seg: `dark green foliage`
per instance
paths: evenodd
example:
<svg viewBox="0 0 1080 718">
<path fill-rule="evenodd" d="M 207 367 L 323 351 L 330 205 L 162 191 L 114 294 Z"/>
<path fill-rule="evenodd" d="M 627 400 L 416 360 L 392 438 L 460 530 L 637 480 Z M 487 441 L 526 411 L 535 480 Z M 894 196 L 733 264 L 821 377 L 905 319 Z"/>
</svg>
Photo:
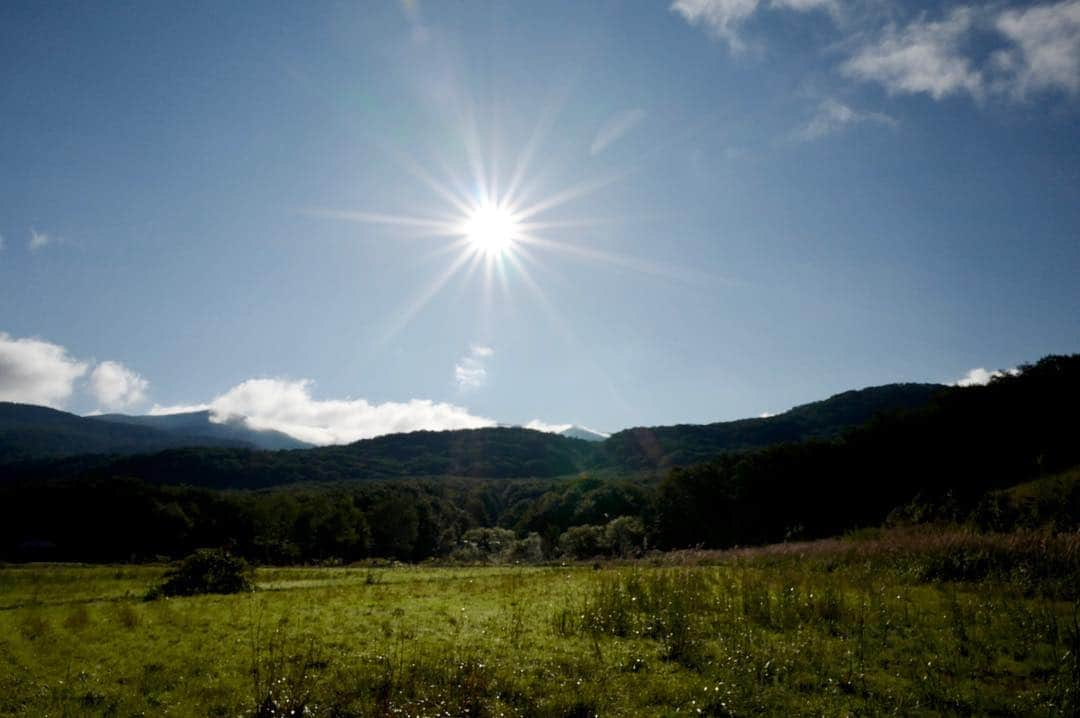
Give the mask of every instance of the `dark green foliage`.
<svg viewBox="0 0 1080 718">
<path fill-rule="evenodd" d="M 799 406 L 774 416 L 708 424 L 634 428 L 618 432 L 599 445 L 600 456 L 597 465 L 618 467 L 627 470 L 684 466 L 710 460 L 725 452 L 752 450 L 777 444 L 835 437 L 844 431 L 869 421 L 879 414 L 922 407 L 947 388 L 937 384 L 893 384 L 837 394 L 825 400 Z"/>
<path fill-rule="evenodd" d="M 638 555 L 644 550 L 646 543 L 646 529 L 641 520 L 631 516 L 621 516 L 604 525 L 583 525 L 570 527 L 559 536 L 558 545 L 559 554 L 567 558 L 580 560 L 598 557 L 618 557 L 625 558 Z"/>
<path fill-rule="evenodd" d="M 383 436 L 346 445 L 294 451 L 261 451 L 209 448 L 182 448 L 151 455 L 127 456 L 121 458 L 85 457 L 3 466 L 0 461 L 0 480 L 18 478 L 25 479 L 128 476 L 159 484 L 184 484 L 218 488 L 256 488 L 305 482 L 316 483 L 411 477 L 456 476 L 479 478 L 519 478 L 568 476 L 588 466 L 595 447 L 588 441 L 519 428 L 494 428 L 440 432 L 424 431 Z M 139 430 L 143 428 L 89 421 L 93 424 L 114 430 Z"/>
<path fill-rule="evenodd" d="M 595 445 L 521 429 L 409 434 L 325 449 L 274 453 L 200 449 L 124 458 L 82 457 L 0 471 L 0 560 L 128 561 L 183 556 L 200 546 L 227 545 L 244 558 L 261 563 L 348 562 L 374 557 L 411 561 L 451 556 L 471 528 L 512 530 L 518 542 L 536 534 L 546 557 L 563 556 L 633 555 L 644 549 L 720 548 L 836 535 L 855 528 L 891 523 L 970 522 L 986 531 L 1038 526 L 1067 531 L 1077 527 L 1079 493 L 1074 473 L 1052 478 L 1055 473 L 1080 463 L 1080 432 L 1074 407 L 1080 404 L 1080 357 L 1051 357 L 983 387 L 948 389 L 924 408 L 881 416 L 836 438 L 777 445 L 753 451 L 720 453 L 707 463 L 674 468 L 659 482 L 648 472 L 628 478 L 611 469 L 565 478 L 441 478 L 358 481 L 352 479 L 403 475 L 419 470 L 560 472 L 576 461 L 586 462 Z M 826 401 L 817 408 L 836 421 L 850 415 Z M 264 490 L 213 490 L 197 486 L 275 486 Z M 1004 489 L 1037 478 L 1025 488 Z M 531 544 L 521 555 L 536 556 Z"/>
<path fill-rule="evenodd" d="M 1008 489 L 991 492 L 981 499 L 969 516 L 972 523 L 983 530 L 1003 531 L 1015 527 L 1035 528 L 1048 527 L 1057 531 L 1074 531 L 1080 528 L 1080 467 L 1065 472 L 1015 486 Z"/>
<path fill-rule="evenodd" d="M 586 559 L 598 556 L 606 552 L 603 547 L 604 530 L 602 526 L 588 525 L 569 527 L 559 538 L 558 546 L 560 554 L 572 559 Z"/>
<path fill-rule="evenodd" d="M 258 563 L 349 562 L 373 556 L 411 561 L 450 554 L 469 528 L 500 523 L 511 507 L 534 500 L 558 482 L 514 482 L 456 479 L 422 481 L 362 482 L 329 486 L 305 486 L 262 491 L 221 492 L 198 488 L 150 485 L 136 479 L 119 479 L 0 485 L 0 560 L 140 561 L 183 556 L 203 545 L 229 545 L 234 552 Z"/>
<path fill-rule="evenodd" d="M 881 524 L 896 507 L 906 507 L 892 516 L 914 521 L 963 519 L 974 511 L 987 492 L 1080 464 L 1080 426 L 1075 408 L 1080 402 L 1080 355 L 1046 358 L 1034 365 L 1022 367 L 1019 375 L 998 378 L 987 386 L 951 389 L 922 409 L 881 416 L 835 440 L 783 445 L 751 453 L 727 455 L 707 464 L 672 471 L 659 487 L 657 502 L 656 541 L 663 548 L 720 547 L 834 535 L 854 527 Z"/>
<path fill-rule="evenodd" d="M 222 550 L 210 549 L 201 549 L 183 559 L 177 566 L 166 573 L 164 582 L 151 591 L 147 598 L 197 595 L 204 594 L 228 594 L 244 592 L 253 590 L 250 569 L 245 561 Z"/>
</svg>

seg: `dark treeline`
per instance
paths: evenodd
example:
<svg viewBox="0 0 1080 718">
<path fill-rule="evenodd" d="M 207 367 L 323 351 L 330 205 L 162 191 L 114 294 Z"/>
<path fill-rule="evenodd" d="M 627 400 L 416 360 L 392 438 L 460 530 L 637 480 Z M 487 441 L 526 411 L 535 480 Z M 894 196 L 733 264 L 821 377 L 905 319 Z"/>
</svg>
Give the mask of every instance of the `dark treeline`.
<svg viewBox="0 0 1080 718">
<path fill-rule="evenodd" d="M 524 537 L 535 533 L 545 555 L 554 554 L 560 534 L 570 526 L 604 524 L 623 514 L 647 515 L 654 490 L 632 482 L 591 479 L 520 481 L 468 479 L 410 480 L 290 487 L 259 491 L 221 491 L 192 487 L 153 485 L 135 478 L 0 485 L 0 559 L 17 560 L 127 561 L 181 556 L 199 547 L 224 547 L 251 560 L 268 564 L 331 560 L 353 561 L 373 556 L 417 562 L 430 557 L 446 557 L 461 547 L 470 530 L 503 526 Z"/>
<path fill-rule="evenodd" d="M 833 535 L 857 527 L 942 514 L 944 506 L 952 519 L 979 515 L 982 524 L 1008 528 L 1009 501 L 1002 501 L 1000 489 L 1080 465 L 1080 355 L 1048 358 L 983 386 L 943 391 L 922 408 L 889 413 L 833 439 L 788 443 L 758 450 L 722 454 L 710 462 L 672 469 L 659 480 L 646 473 L 630 480 L 583 475 L 574 478 L 518 479 L 449 478 L 311 483 L 311 474 L 302 483 L 261 490 L 220 490 L 196 487 L 205 483 L 198 475 L 181 477 L 172 485 L 124 474 L 125 463 L 101 464 L 81 477 L 49 479 L 22 476 L 0 483 L 0 558 L 105 561 L 175 557 L 204 546 L 224 546 L 256 562 L 282 563 L 379 557 L 416 561 L 431 557 L 478 556 L 521 542 L 513 556 L 582 556 L 701 546 L 712 548 Z M 1075 525 L 1075 518 L 1058 512 L 1057 525 Z M 334 453 L 284 452 L 283 456 L 330 456 Z M 561 461 L 560 456 L 540 451 L 538 461 Z M 233 468 L 243 476 L 252 466 L 238 461 Z M 224 476 L 229 468 L 214 460 L 212 470 Z M 134 458 L 150 462 L 178 454 Z M 432 441 L 454 441 L 453 437 L 431 434 Z M 1062 490 L 1066 500 L 1075 502 L 1075 491 Z"/>
<path fill-rule="evenodd" d="M 935 516 L 947 505 L 953 518 L 963 518 L 977 509 L 991 491 L 1064 470 L 1080 461 L 1080 355 L 1047 357 L 1036 364 L 1022 367 L 1017 376 L 1002 376 L 983 387 L 960 388 L 938 394 L 930 404 L 919 409 L 882 415 L 836 441 L 789 444 L 751 453 L 723 456 L 712 462 L 672 471 L 658 487 L 656 532 L 667 546 L 751 544 L 834 535 L 854 527 L 879 524 L 891 515 L 895 521 L 918 515 Z"/>
</svg>

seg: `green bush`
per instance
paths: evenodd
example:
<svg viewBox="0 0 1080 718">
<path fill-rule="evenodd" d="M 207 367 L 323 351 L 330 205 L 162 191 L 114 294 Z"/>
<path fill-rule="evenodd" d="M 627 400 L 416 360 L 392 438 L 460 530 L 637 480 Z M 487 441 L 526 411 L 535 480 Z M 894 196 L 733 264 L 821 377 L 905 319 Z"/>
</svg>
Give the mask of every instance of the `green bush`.
<svg viewBox="0 0 1080 718">
<path fill-rule="evenodd" d="M 201 549 L 183 559 L 179 564 L 166 573 L 164 582 L 150 591 L 147 597 L 152 599 L 162 596 L 188 596 L 202 594 L 229 594 L 250 591 L 255 589 L 250 579 L 251 569 L 244 560 L 219 549 Z"/>
</svg>

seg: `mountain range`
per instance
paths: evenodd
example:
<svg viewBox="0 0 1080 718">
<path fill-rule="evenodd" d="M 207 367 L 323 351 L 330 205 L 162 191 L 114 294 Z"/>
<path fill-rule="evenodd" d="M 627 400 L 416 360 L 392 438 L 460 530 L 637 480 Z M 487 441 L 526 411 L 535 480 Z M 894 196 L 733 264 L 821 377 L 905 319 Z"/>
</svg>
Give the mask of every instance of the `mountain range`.
<svg viewBox="0 0 1080 718">
<path fill-rule="evenodd" d="M 245 417 L 235 416 L 223 419 L 215 417 L 207 410 L 193 412 L 159 415 L 137 415 L 109 414 L 86 417 L 94 420 L 126 425 L 148 427 L 176 437 L 182 437 L 195 443 L 189 445 L 196 446 L 203 440 L 219 442 L 237 442 L 254 449 L 275 450 L 311 448 L 312 444 L 299 440 L 283 432 L 272 430 L 255 430 L 248 427 Z"/>
<path fill-rule="evenodd" d="M 248 449 L 275 449 L 306 448 L 311 446 L 280 432 L 272 431 L 257 431 L 247 428 L 239 418 L 221 422 L 213 421 L 209 412 L 205 411 L 161 416 L 129 416 L 118 414 L 85 417 L 41 406 L 4 402 L 0 402 L 0 463 L 91 454 L 139 454 L 184 447 L 210 447 Z"/>
<path fill-rule="evenodd" d="M 947 387 L 934 384 L 894 384 L 846 392 L 772 416 L 709 424 L 631 428 L 601 440 L 580 438 L 580 427 L 572 427 L 562 435 L 515 427 L 444 431 L 422 431 L 382 436 L 345 445 L 308 448 L 297 451 L 257 451 L 252 449 L 302 448 L 297 441 L 277 432 L 258 432 L 247 428 L 241 419 L 215 423 L 207 412 L 165 416 L 132 417 L 119 415 L 81 417 L 38 406 L 0 403 L 0 477 L 25 476 L 62 478 L 88 474 L 133 476 L 155 483 L 181 483 L 217 487 L 252 487 L 316 481 L 327 482 L 385 478 L 448 476 L 488 478 L 549 478 L 587 471 L 652 472 L 708 460 L 724 453 L 810 439 L 834 437 L 881 414 L 923 406 Z"/>
</svg>

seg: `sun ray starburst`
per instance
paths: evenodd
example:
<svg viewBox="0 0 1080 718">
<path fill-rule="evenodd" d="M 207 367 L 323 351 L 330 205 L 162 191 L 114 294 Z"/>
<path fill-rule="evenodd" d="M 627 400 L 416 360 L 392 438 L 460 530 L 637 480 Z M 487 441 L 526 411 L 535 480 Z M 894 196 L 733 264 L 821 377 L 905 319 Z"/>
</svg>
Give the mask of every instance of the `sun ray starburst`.
<svg viewBox="0 0 1080 718">
<path fill-rule="evenodd" d="M 616 219 L 552 217 L 550 213 L 585 198 L 621 180 L 627 173 L 614 173 L 573 183 L 541 196 L 525 189 L 536 158 L 543 156 L 542 143 L 553 125 L 555 112 L 551 108 L 541 113 L 533 131 L 512 163 L 508 182 L 500 182 L 499 162 L 494 133 L 490 133 L 487 153 L 470 104 L 461 116 L 461 145 L 471 181 L 466 182 L 442 156 L 434 162 L 444 180 L 403 152 L 390 150 L 390 155 L 413 177 L 447 205 L 445 214 L 425 216 L 368 211 L 310 210 L 311 214 L 325 218 L 391 227 L 403 236 L 438 238 L 450 240 L 429 256 L 448 255 L 453 259 L 397 313 L 382 341 L 388 341 L 412 321 L 451 281 L 462 275 L 468 281 L 478 275 L 483 284 L 484 304 L 493 304 L 495 288 L 508 295 L 514 284 L 522 284 L 550 315 L 555 309 L 526 266 L 536 263 L 536 252 L 548 252 L 559 256 L 672 279 L 686 279 L 648 261 L 583 245 L 583 231 L 624 221 Z M 573 241 L 555 240 L 545 234 L 578 230 Z"/>
</svg>

